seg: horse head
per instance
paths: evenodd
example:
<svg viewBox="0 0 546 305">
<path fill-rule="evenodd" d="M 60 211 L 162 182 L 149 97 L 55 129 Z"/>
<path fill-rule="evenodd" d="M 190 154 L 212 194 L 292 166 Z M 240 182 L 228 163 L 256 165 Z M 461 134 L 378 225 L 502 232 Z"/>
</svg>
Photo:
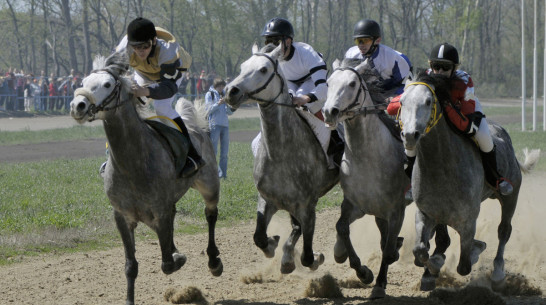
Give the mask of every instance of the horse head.
<svg viewBox="0 0 546 305">
<path fill-rule="evenodd" d="M 327 81 L 328 87 L 327 99 L 323 108 L 325 121 L 330 127 L 334 127 L 339 123 L 356 115 L 368 105 L 371 106 L 372 102 L 365 80 L 362 75 L 370 69 L 367 61 L 363 61 L 352 59 L 345 59 L 341 62 L 337 60 L 333 62 L 333 72 Z"/>
<path fill-rule="evenodd" d="M 282 94 L 286 94 L 288 91 L 284 77 L 280 71 L 278 61 L 283 58 L 280 44 L 277 48 L 270 43 L 259 51 L 256 44 L 252 48 L 253 55 L 247 60 L 241 64 L 241 72 L 237 77 L 226 86 L 226 103 L 236 110 L 240 105 L 249 100 L 254 100 L 260 103 L 272 103 Z"/>
<path fill-rule="evenodd" d="M 82 81 L 82 87 L 75 90 L 73 99 L 70 104 L 71 106 L 71 116 L 80 123 L 97 119 L 104 119 L 107 111 L 121 106 L 121 102 L 127 99 L 130 91 L 130 81 L 122 76 L 128 71 L 128 60 L 124 53 L 114 53 L 107 58 L 101 56 L 97 56 L 93 64 L 94 70 L 86 77 Z"/>
<path fill-rule="evenodd" d="M 441 102 L 449 98 L 447 86 L 447 78 L 437 75 L 426 75 L 422 74 L 413 82 L 407 84 L 405 90 L 400 99 L 400 107 L 399 120 L 402 131 L 401 135 L 406 149 L 414 149 L 421 136 L 429 132 L 438 122 L 442 116 Z"/>
</svg>

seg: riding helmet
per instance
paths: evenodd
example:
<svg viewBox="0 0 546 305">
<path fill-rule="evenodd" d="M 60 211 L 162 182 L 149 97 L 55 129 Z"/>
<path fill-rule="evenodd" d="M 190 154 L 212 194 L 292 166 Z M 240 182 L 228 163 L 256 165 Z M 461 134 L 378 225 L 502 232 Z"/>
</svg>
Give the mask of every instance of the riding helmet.
<svg viewBox="0 0 546 305">
<path fill-rule="evenodd" d="M 379 25 L 376 21 L 369 19 L 364 19 L 359 21 L 355 24 L 354 28 L 353 39 L 365 37 L 376 38 L 381 37 L 381 29 Z"/>
<path fill-rule="evenodd" d="M 138 17 L 129 23 L 127 30 L 128 41 L 129 45 L 136 45 L 144 43 L 152 39 L 157 36 L 156 30 L 154 24 L 150 20 L 140 17 Z"/>
<path fill-rule="evenodd" d="M 293 38 L 294 32 L 292 24 L 287 20 L 279 17 L 275 17 L 268 21 L 265 26 L 262 32 L 261 36 L 281 36 Z"/>
<path fill-rule="evenodd" d="M 457 49 L 452 45 L 448 43 L 443 43 L 435 46 L 432 50 L 429 59 L 430 62 L 437 62 L 441 61 L 446 62 L 450 62 L 456 65 L 460 64 L 459 63 L 459 57 Z"/>
</svg>

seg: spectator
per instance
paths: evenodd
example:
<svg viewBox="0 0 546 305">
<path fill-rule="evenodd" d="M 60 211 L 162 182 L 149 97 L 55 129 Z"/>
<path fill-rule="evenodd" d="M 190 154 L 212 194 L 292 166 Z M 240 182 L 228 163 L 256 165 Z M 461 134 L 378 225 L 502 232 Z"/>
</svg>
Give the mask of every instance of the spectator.
<svg viewBox="0 0 546 305">
<path fill-rule="evenodd" d="M 190 87 L 191 100 L 194 101 L 196 97 L 197 89 L 197 76 L 195 72 L 191 73 L 189 81 Z"/>
<path fill-rule="evenodd" d="M 212 142 L 215 156 L 217 155 L 218 147 L 218 142 L 220 139 L 220 155 L 218 173 L 220 178 L 227 178 L 227 169 L 229 145 L 229 128 L 228 115 L 232 115 L 233 111 L 230 107 L 226 105 L 223 96 L 223 91 L 226 85 L 225 81 L 220 78 L 216 78 L 205 96 L 205 107 L 207 111 L 210 131 L 210 135 Z"/>
<path fill-rule="evenodd" d="M 56 102 L 58 97 L 58 93 L 57 88 L 58 84 L 53 76 L 53 74 L 50 75 L 52 75 L 49 79 L 48 91 L 49 99 L 49 109 L 53 111 L 55 110 L 56 106 Z"/>
<path fill-rule="evenodd" d="M 187 94 L 187 87 L 190 80 L 189 73 L 190 72 L 184 72 L 182 75 L 181 81 L 180 85 L 178 89 L 179 94 L 186 96 Z"/>
<path fill-rule="evenodd" d="M 0 77 L 0 110 L 6 110 L 7 105 L 7 101 L 9 97 L 8 94 L 9 94 L 8 83 L 6 77 Z"/>
<path fill-rule="evenodd" d="M 29 112 L 31 111 L 32 95 L 32 91 L 33 91 L 30 85 L 31 81 L 31 79 L 27 77 L 20 78 L 25 80 L 25 83 L 23 87 L 24 107 L 24 111 Z"/>
<path fill-rule="evenodd" d="M 203 94 L 205 93 L 206 83 L 206 77 L 205 70 L 202 70 L 198 80 L 197 81 L 197 94 Z"/>
<path fill-rule="evenodd" d="M 6 102 L 6 110 L 13 111 L 15 110 L 16 102 L 16 85 L 15 76 L 10 67 L 8 74 L 7 72 L 6 76 L 6 80 L 8 89 L 8 94 L 9 96 Z"/>
</svg>

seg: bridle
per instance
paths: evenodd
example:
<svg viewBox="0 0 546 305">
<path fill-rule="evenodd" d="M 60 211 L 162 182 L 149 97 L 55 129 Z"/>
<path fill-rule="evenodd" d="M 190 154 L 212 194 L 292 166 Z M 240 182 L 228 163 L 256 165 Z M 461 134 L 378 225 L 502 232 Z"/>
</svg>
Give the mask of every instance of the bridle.
<svg viewBox="0 0 546 305">
<path fill-rule="evenodd" d="M 358 71 L 351 67 L 339 67 L 333 71 L 350 71 L 357 75 L 359 82 L 359 88 L 353 102 L 343 110 L 339 112 L 339 115 L 346 115 L 349 117 L 353 117 L 362 113 L 365 117 L 368 114 L 378 114 L 384 112 L 384 109 L 378 107 L 386 107 L 386 104 L 376 104 L 372 99 L 373 105 L 364 105 L 365 93 L 368 89 L 366 88 L 364 80 Z M 359 98 L 362 93 L 363 97 L 361 103 Z"/>
<path fill-rule="evenodd" d="M 93 70 L 90 74 L 101 72 L 106 72 L 112 76 L 116 81 L 116 82 L 112 91 L 103 101 L 100 105 L 96 106 L 96 99 L 93 93 L 88 89 L 83 87 L 76 89 L 74 93 L 74 97 L 81 95 L 88 99 L 90 103 L 90 105 L 86 113 L 90 119 L 87 120 L 91 121 L 95 120 L 95 115 L 100 111 L 108 111 L 118 108 L 123 105 L 120 100 L 120 93 L 121 81 L 119 77 L 113 73 L 108 69 L 101 69 L 99 70 Z M 114 100 L 115 102 L 113 105 L 109 106 Z"/>
<path fill-rule="evenodd" d="M 278 105 L 281 106 L 285 106 L 293 108 L 297 106 L 293 104 L 286 104 L 276 103 L 275 100 L 283 93 L 285 81 L 278 71 L 278 66 L 279 64 L 277 58 L 275 60 L 268 55 L 264 53 L 253 53 L 257 56 L 262 56 L 268 59 L 272 63 L 274 67 L 274 71 L 265 83 L 260 87 L 250 92 L 246 93 L 247 97 L 260 102 Z M 266 89 L 269 84 L 276 75 L 279 78 L 281 83 L 281 88 L 278 94 L 271 100 L 267 100 L 254 96 L 265 89 Z"/>
<path fill-rule="evenodd" d="M 406 88 L 410 86 L 417 85 L 424 85 L 429 89 L 433 96 L 434 100 L 431 113 L 425 129 L 425 135 L 435 126 L 436 126 L 443 115 L 442 110 L 438 111 L 438 106 L 439 104 L 437 96 L 433 88 L 428 84 L 424 82 L 413 82 L 406 85 Z M 400 107 L 398 110 L 397 117 L 396 119 L 399 123 L 401 129 L 403 130 L 403 125 L 400 119 L 400 113 L 402 106 L 400 103 Z"/>
</svg>

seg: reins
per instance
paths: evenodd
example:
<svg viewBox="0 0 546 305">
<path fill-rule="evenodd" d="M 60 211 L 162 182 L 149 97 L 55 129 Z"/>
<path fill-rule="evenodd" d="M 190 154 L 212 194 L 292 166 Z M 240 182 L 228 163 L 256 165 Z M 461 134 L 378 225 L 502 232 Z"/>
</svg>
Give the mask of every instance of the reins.
<svg viewBox="0 0 546 305">
<path fill-rule="evenodd" d="M 267 103 L 294 108 L 297 105 L 290 104 L 286 104 L 276 103 L 275 101 L 282 93 L 284 89 L 284 85 L 285 81 L 279 73 L 278 70 L 278 60 L 272 58 L 268 55 L 264 53 L 255 53 L 254 55 L 266 57 L 274 66 L 274 71 L 265 83 L 260 87 L 250 92 L 246 93 L 248 97 L 257 101 Z M 269 84 L 275 76 L 279 77 L 281 84 L 281 88 L 278 94 L 271 100 L 267 100 L 254 96 L 268 87 Z"/>
<path fill-rule="evenodd" d="M 353 102 L 344 110 L 340 111 L 340 115 L 346 114 L 351 117 L 361 114 L 365 116 L 368 114 L 378 114 L 384 111 L 384 109 L 377 108 L 382 106 L 386 106 L 386 104 L 376 104 L 372 99 L 373 105 L 365 105 L 359 103 L 359 98 L 362 93 L 368 91 L 364 84 L 365 83 L 361 75 L 354 68 L 350 67 L 342 67 L 344 68 L 339 67 L 334 70 L 334 72 L 338 70 L 343 71 L 347 70 L 352 72 L 356 74 L 359 80 L 359 89 L 357 94 Z M 357 107 L 359 108 L 354 110 L 351 108 L 355 108 Z"/>
</svg>

